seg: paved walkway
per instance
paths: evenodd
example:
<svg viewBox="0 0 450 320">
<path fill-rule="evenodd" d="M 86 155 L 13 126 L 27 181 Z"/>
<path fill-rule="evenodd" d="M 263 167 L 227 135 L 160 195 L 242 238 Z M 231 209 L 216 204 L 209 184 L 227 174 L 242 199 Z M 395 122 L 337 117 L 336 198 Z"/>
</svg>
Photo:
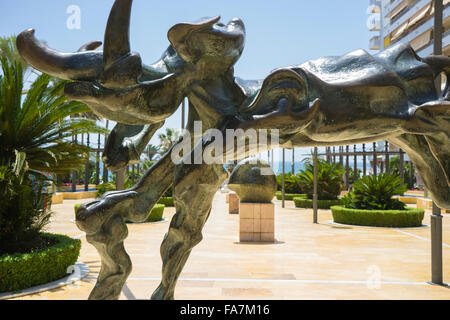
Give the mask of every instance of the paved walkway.
<svg viewBox="0 0 450 320">
<path fill-rule="evenodd" d="M 276 244 L 242 244 L 238 242 L 238 215 L 228 215 L 224 194 L 217 193 L 214 201 L 212 214 L 204 229 L 204 239 L 192 252 L 178 283 L 175 295 L 176 299 L 417 299 L 450 299 L 450 288 L 426 284 L 430 279 L 430 227 L 401 229 L 358 227 L 333 224 L 330 210 L 319 210 L 319 224 L 312 224 L 312 210 L 296 209 L 292 201 L 287 201 L 285 210 L 281 208 L 281 202 L 276 200 Z M 162 223 L 129 225 L 129 236 L 125 244 L 133 262 L 133 271 L 122 292 L 121 299 L 148 299 L 153 291 L 158 286 L 161 273 L 160 244 L 174 213 L 174 208 L 166 208 L 164 216 L 168 220 Z M 65 200 L 64 204 L 52 206 L 55 213 L 48 231 L 65 234 L 82 239 L 82 248 L 79 260 L 90 266 L 90 272 L 84 280 L 76 285 L 19 298 L 24 299 L 86 299 L 95 282 L 100 266 L 99 256 L 94 248 L 86 242 L 84 234 L 78 230 L 74 222 L 74 204 L 81 200 Z M 444 220 L 444 282 L 450 282 L 450 215 L 445 215 Z M 430 223 L 429 211 L 424 220 L 425 225 Z"/>
</svg>

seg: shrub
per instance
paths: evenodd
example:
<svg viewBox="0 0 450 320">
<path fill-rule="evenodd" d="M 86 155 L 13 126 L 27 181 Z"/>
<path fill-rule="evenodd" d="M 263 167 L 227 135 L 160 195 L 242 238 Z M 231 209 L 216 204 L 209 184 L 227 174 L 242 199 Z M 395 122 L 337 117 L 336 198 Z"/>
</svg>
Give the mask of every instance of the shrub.
<svg viewBox="0 0 450 320">
<path fill-rule="evenodd" d="M 74 207 L 75 215 L 77 211 L 82 204 L 75 204 Z"/>
<path fill-rule="evenodd" d="M 340 164 L 330 164 L 323 160 L 318 159 L 317 177 L 318 185 L 318 198 L 321 200 L 336 200 L 342 189 L 342 177 L 344 170 Z M 313 199 L 314 187 L 314 167 L 311 159 L 307 159 L 305 165 L 305 169 L 301 170 L 299 176 L 301 189 L 302 187 L 303 192 L 307 194 L 309 199 Z"/>
<path fill-rule="evenodd" d="M 27 170 L 25 158 L 25 154 L 16 152 L 16 159 L 14 165 L 0 166 L 0 192 L 1 196 L 0 209 L 0 255 L 10 253 L 26 252 L 32 250 L 40 240 L 39 236 L 42 229 L 48 224 L 51 214 L 44 206 L 44 200 L 45 194 L 43 193 L 44 177 L 36 172 L 32 172 Z"/>
<path fill-rule="evenodd" d="M 173 207 L 175 206 L 174 203 L 173 197 L 161 197 L 159 201 L 158 200 L 158 204 L 162 204 L 166 206 L 167 207 Z"/>
<path fill-rule="evenodd" d="M 334 221 L 338 223 L 354 225 L 384 227 L 417 227 L 422 225 L 422 221 L 424 217 L 424 209 L 408 208 L 404 210 L 365 210 L 346 208 L 342 206 L 332 206 L 331 208 Z"/>
<path fill-rule="evenodd" d="M 151 211 L 149 216 L 146 220 L 145 222 L 155 222 L 160 221 L 162 220 L 165 207 L 165 205 L 163 204 L 156 204 Z"/>
<path fill-rule="evenodd" d="M 303 198 L 307 198 L 307 195 L 305 194 L 299 194 L 285 193 L 285 200 L 293 200 L 294 197 Z M 277 190 L 276 195 L 277 200 L 282 200 L 282 192 Z"/>
<path fill-rule="evenodd" d="M 111 191 L 115 191 L 116 189 L 116 185 L 112 182 L 107 182 L 105 183 L 104 183 L 97 185 L 97 192 L 96 197 L 98 198 L 102 197 L 104 193 Z"/>
<path fill-rule="evenodd" d="M 353 186 L 353 191 L 348 194 L 344 199 L 344 203 L 346 208 L 374 210 L 404 210 L 406 205 L 399 200 L 392 198 L 395 195 L 400 195 L 407 191 L 407 188 L 402 179 L 395 175 L 391 175 L 384 173 L 386 174 L 380 174 L 376 176 L 366 176 L 357 181 Z"/>
<path fill-rule="evenodd" d="M 300 179 L 297 175 L 293 175 L 290 173 L 286 173 L 285 176 L 285 193 L 297 194 L 301 194 L 302 190 L 300 184 Z M 276 180 L 277 178 L 277 190 L 281 191 L 282 189 L 282 175 L 277 175 Z"/>
<path fill-rule="evenodd" d="M 403 175 L 408 188 L 410 189 L 414 188 L 415 185 L 417 181 L 416 182 L 415 173 L 415 169 L 413 165 L 411 169 L 411 163 L 409 162 L 404 162 Z M 389 162 L 390 173 L 399 176 L 401 176 L 401 171 L 400 158 L 397 156 L 393 156 L 395 157 L 390 157 Z"/>
<path fill-rule="evenodd" d="M 313 208 L 313 200 L 311 199 L 294 197 L 295 206 L 299 208 Z M 318 200 L 318 208 L 321 209 L 328 209 L 332 206 L 339 205 L 343 203 L 344 202 L 340 199 L 336 199 L 338 200 Z"/>
<path fill-rule="evenodd" d="M 74 265 L 78 258 L 81 246 L 81 241 L 63 235 L 49 234 L 41 234 L 41 236 L 56 242 L 53 246 L 31 253 L 7 255 L 0 256 L 0 292 L 5 292 L 16 291 L 51 282 L 62 278 L 68 275 L 67 273 L 68 267 Z"/>
<path fill-rule="evenodd" d="M 149 216 L 147 218 L 144 222 L 144 223 L 149 222 L 157 222 L 162 220 L 165 207 L 165 205 L 161 204 L 155 204 L 155 205 L 150 212 Z M 126 222 L 128 223 L 132 223 L 134 222 L 128 221 Z"/>
</svg>

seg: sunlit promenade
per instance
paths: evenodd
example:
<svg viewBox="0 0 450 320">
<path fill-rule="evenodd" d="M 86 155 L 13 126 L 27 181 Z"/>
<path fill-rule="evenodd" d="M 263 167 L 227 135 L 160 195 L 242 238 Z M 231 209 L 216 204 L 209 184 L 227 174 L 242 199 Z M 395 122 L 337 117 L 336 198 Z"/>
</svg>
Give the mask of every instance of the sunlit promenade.
<svg viewBox="0 0 450 320">
<path fill-rule="evenodd" d="M 239 215 L 229 215 L 224 193 L 218 192 L 214 200 L 212 213 L 204 229 L 204 240 L 194 248 L 178 283 L 175 295 L 176 299 L 329 299 L 450 299 L 449 287 L 430 285 L 430 246 L 429 209 L 423 221 L 426 226 L 417 228 L 384 228 L 349 226 L 334 224 L 329 210 L 319 210 L 319 224 L 313 224 L 312 210 L 295 208 L 293 201 L 286 201 L 286 209 L 281 209 L 281 201 L 275 200 L 276 206 L 275 223 L 276 243 L 239 243 Z M 174 208 L 166 208 L 164 214 L 165 222 L 146 224 L 128 224 L 129 236 L 124 244 L 133 262 L 133 270 L 123 289 L 120 299 L 149 299 L 161 279 L 161 259 L 159 253 L 160 244 L 168 228 L 170 219 L 174 213 Z M 94 247 L 87 243 L 84 235 L 75 226 L 73 206 L 81 200 L 65 200 L 63 204 L 53 206 L 54 214 L 48 231 L 82 239 L 82 247 L 79 260 L 89 266 L 90 271 L 82 281 L 68 286 L 16 299 L 87 299 L 95 283 L 100 266 L 100 259 Z M 444 235 L 443 246 L 444 265 L 450 265 L 450 217 L 447 213 L 443 220 Z M 448 280 L 448 271 L 444 269 L 444 280 Z"/>
</svg>

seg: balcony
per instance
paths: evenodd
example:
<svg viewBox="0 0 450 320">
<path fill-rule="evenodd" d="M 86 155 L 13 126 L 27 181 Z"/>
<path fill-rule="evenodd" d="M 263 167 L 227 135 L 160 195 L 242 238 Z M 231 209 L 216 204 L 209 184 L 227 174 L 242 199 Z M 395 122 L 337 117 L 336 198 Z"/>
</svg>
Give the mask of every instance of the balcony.
<svg viewBox="0 0 450 320">
<path fill-rule="evenodd" d="M 426 48 L 432 39 L 432 31 L 434 23 L 433 14 L 434 13 L 430 4 L 429 4 L 419 10 L 399 27 L 386 37 L 385 38 L 385 48 L 399 41 L 406 43 L 409 42 L 415 50 L 421 50 Z M 448 6 L 444 9 L 443 16 L 444 31 L 450 30 L 450 6 Z M 424 52 L 430 51 L 428 50 Z"/>
<path fill-rule="evenodd" d="M 369 7 L 367 9 L 367 14 L 380 13 L 381 11 L 381 0 L 370 0 Z"/>
<path fill-rule="evenodd" d="M 371 38 L 369 42 L 369 49 L 372 50 L 379 50 L 380 48 L 380 38 L 379 36 L 375 36 Z"/>
<path fill-rule="evenodd" d="M 425 47 L 417 52 L 418 55 L 422 57 L 425 57 L 429 55 L 433 54 L 433 46 L 434 42 L 435 41 L 431 40 L 428 46 Z M 442 44 L 443 51 L 443 55 L 447 55 L 449 54 L 450 40 L 450 34 L 448 33 L 447 33 L 443 35 Z"/>
<path fill-rule="evenodd" d="M 367 26 L 370 31 L 380 31 L 381 23 L 381 19 L 380 14 L 373 14 L 368 18 L 367 22 Z"/>
</svg>

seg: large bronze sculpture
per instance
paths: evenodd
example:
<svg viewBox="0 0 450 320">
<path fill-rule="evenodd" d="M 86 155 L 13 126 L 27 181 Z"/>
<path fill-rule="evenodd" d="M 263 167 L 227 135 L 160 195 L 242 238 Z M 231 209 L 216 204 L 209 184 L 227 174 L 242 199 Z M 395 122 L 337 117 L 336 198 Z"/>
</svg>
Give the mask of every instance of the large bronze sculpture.
<svg viewBox="0 0 450 320">
<path fill-rule="evenodd" d="M 129 29 L 132 0 L 115 0 L 106 29 L 103 52 L 94 50 L 102 43 L 95 42 L 85 45 L 76 53 L 60 53 L 49 48 L 35 38 L 33 30 L 25 31 L 17 37 L 17 46 L 22 56 L 36 69 L 57 77 L 74 81 L 66 85 L 65 92 L 67 97 L 87 103 L 93 112 L 118 123 L 109 137 L 103 160 L 109 168 L 115 170 L 135 161 L 151 137 L 176 110 L 185 96 L 190 100 L 187 131 L 193 132 L 194 121 L 202 121 L 203 132 L 214 127 L 224 133 L 229 129 L 279 129 L 279 146 L 286 148 L 364 143 L 385 139 L 404 149 L 415 164 L 427 188 L 440 207 L 450 209 L 450 93 L 447 85 L 441 97 L 435 87 L 435 78 L 442 72 L 450 74 L 450 58 L 438 56 L 419 58 L 410 46 L 398 44 L 375 56 L 359 49 L 342 57 L 327 57 L 296 66 L 275 70 L 263 81 L 245 81 L 235 77 L 233 67 L 244 49 L 245 29 L 242 20 L 234 19 L 225 25 L 219 22 L 220 17 L 176 25 L 167 32 L 170 45 L 159 61 L 149 66 L 142 64 L 139 55 L 130 51 Z M 76 214 L 77 226 L 87 234 L 87 239 L 101 254 L 102 265 L 96 286 L 90 295 L 90 299 L 117 299 L 131 270 L 131 261 L 122 244 L 128 233 L 125 221 L 144 221 L 152 207 L 172 184 L 177 211 L 160 248 L 163 261 L 162 281 L 151 298 L 172 300 L 177 279 L 193 247 L 201 241 L 203 227 L 210 213 L 213 197 L 227 176 L 222 164 L 209 164 L 185 161 L 174 163 L 169 152 L 145 174 L 141 181 L 132 189 L 105 194 L 102 198 L 81 207 Z M 192 138 L 192 149 L 183 155 L 184 160 L 193 159 L 215 141 L 210 137 Z M 223 154 L 240 159 L 256 151 L 249 147 L 243 154 L 223 148 Z"/>
</svg>

